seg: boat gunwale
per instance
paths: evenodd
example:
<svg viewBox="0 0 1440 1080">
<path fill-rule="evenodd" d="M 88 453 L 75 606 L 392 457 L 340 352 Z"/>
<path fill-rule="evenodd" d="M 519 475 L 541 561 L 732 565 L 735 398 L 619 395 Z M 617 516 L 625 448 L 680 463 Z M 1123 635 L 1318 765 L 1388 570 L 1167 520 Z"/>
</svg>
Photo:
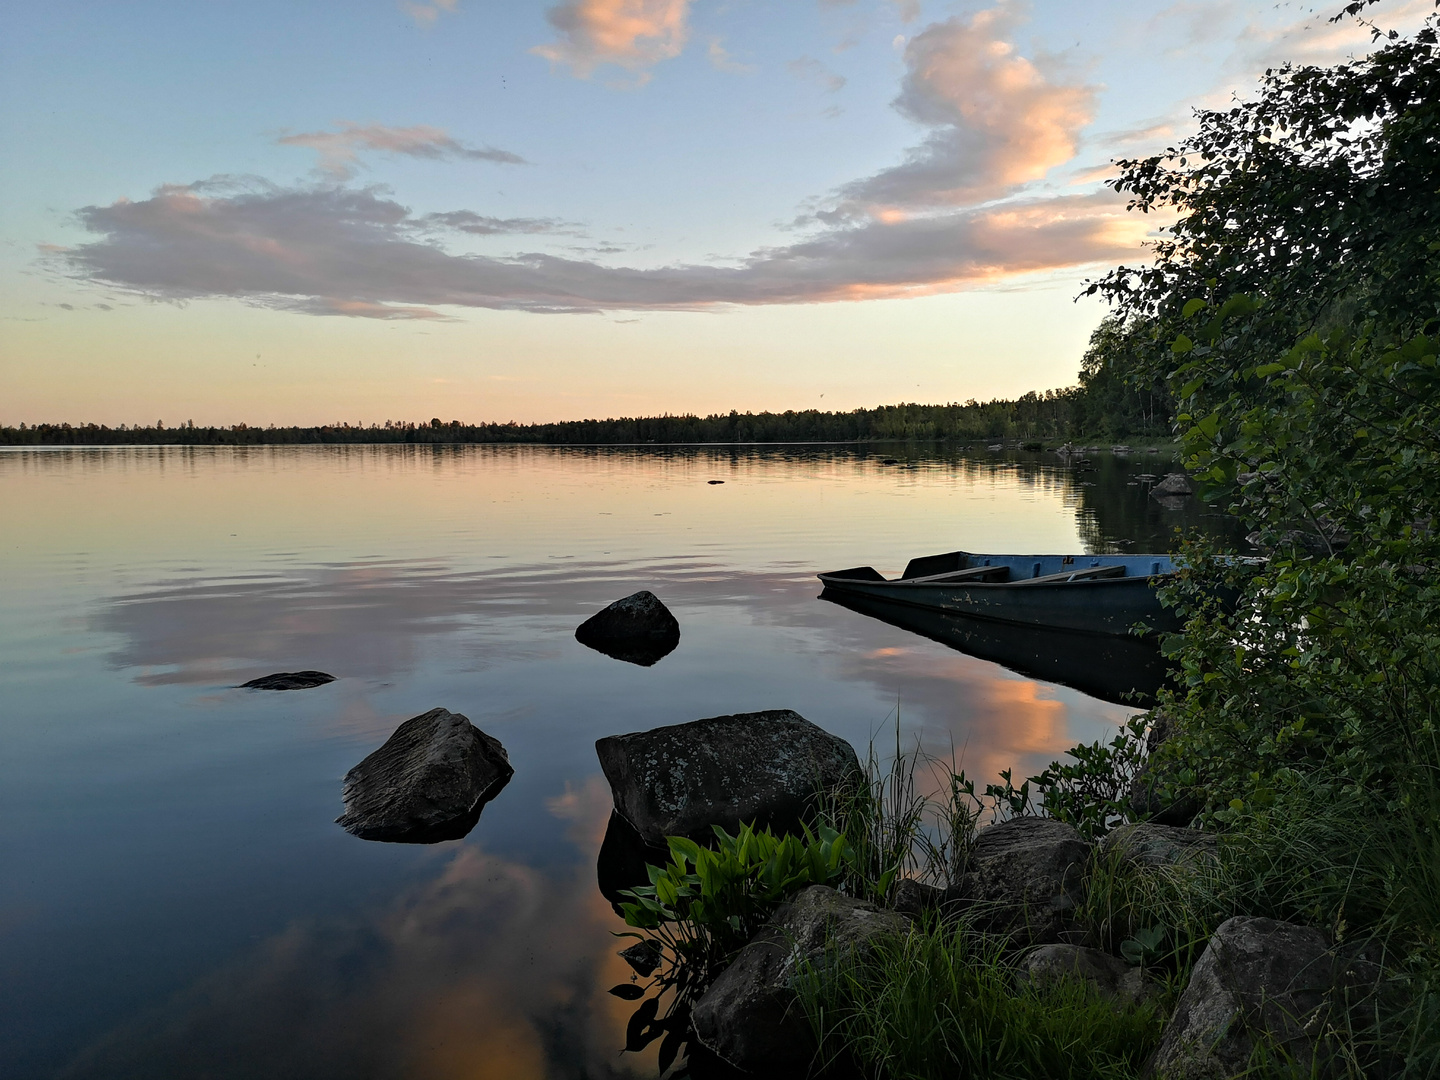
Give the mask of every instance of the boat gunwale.
<svg viewBox="0 0 1440 1080">
<path fill-rule="evenodd" d="M 1115 585 L 1144 581 L 1153 586 L 1177 575 L 1173 555 L 1150 552 L 1092 554 L 1036 553 L 981 553 L 956 551 L 968 560 L 986 559 L 984 565 L 972 563 L 959 571 L 976 570 L 1038 560 L 1061 560 L 1061 565 L 1072 564 L 1076 572 L 1115 564 L 1148 562 L 1169 564 L 1169 569 L 1156 573 L 1126 575 L 1119 577 L 1083 578 L 1071 581 L 1039 581 L 1032 577 L 999 582 L 986 582 L 977 577 L 975 581 L 961 580 L 949 582 L 926 580 L 945 576 L 956 571 L 888 579 L 869 567 L 855 567 L 815 575 L 824 583 L 912 588 L 976 588 L 984 590 L 1014 588 L 1041 589 L 1052 586 Z M 876 574 L 875 578 L 848 577 L 843 575 L 852 571 L 868 570 Z M 1093 560 L 1089 565 L 1079 565 L 1082 559 Z"/>
<path fill-rule="evenodd" d="M 1060 626 L 977 611 L 965 610 L 951 610 L 931 604 L 921 603 L 898 596 L 881 593 L 862 593 L 857 594 L 880 603 L 887 603 L 945 615 L 1020 628 L 1042 630 L 1058 633 L 1102 638 L 1133 637 L 1140 639 L 1154 637 L 1155 630 L 1145 635 L 1137 635 L 1128 629 L 1123 632 L 1075 626 Z M 1137 579 L 1111 579 L 1110 584 Z M 872 582 L 868 584 L 894 584 L 888 583 Z M 1069 584 L 1084 584 L 1084 581 Z"/>
<path fill-rule="evenodd" d="M 1176 572 L 1171 571 L 1155 575 L 1139 575 L 1105 578 L 1091 578 L 1068 581 L 1035 582 L 1033 578 L 1004 582 L 933 582 L 905 579 L 880 580 L 852 578 L 826 573 L 816 575 L 824 584 L 841 583 L 851 586 L 872 586 L 885 588 L 967 590 L 972 589 L 1005 589 L 1024 588 L 1028 590 L 1042 590 L 1052 588 L 1072 588 L 1078 586 L 1111 586 L 1141 582 L 1148 583 L 1174 577 Z"/>
</svg>

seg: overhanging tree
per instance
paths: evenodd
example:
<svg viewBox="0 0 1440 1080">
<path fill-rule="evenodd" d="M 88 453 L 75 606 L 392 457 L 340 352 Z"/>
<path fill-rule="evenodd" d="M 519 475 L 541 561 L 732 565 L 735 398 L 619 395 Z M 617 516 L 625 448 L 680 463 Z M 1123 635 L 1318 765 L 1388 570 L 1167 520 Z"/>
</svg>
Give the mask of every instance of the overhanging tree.
<svg viewBox="0 0 1440 1080">
<path fill-rule="evenodd" d="M 1390 803 L 1403 803 L 1418 768 L 1440 763 L 1434 744 L 1440 703 L 1440 375 L 1440 52 L 1434 15 L 1411 37 L 1380 33 L 1369 57 L 1335 67 L 1287 66 L 1267 72 L 1256 99 L 1197 114 L 1197 134 L 1160 156 L 1122 162 L 1116 189 L 1128 193 L 1134 210 L 1176 214 L 1147 267 L 1120 267 L 1088 290 L 1106 297 L 1128 335 L 1132 382 L 1169 384 L 1188 461 L 1211 499 L 1251 520 L 1271 559 L 1260 567 L 1200 558 L 1173 596 L 1193 617 L 1171 650 L 1184 682 L 1171 705 L 1185 734 L 1174 744 L 1172 778 L 1196 789 L 1220 819 L 1269 803 L 1298 775 L 1325 775 L 1341 789 L 1380 791 Z M 1221 578 L 1240 594 L 1233 609 L 1209 600 Z"/>
</svg>

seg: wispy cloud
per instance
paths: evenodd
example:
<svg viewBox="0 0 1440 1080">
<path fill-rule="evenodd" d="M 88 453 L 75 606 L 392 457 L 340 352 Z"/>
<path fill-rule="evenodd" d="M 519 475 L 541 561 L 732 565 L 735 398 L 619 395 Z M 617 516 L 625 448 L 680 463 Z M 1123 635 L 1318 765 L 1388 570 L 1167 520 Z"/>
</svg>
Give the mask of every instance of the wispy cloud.
<svg viewBox="0 0 1440 1080">
<path fill-rule="evenodd" d="M 994 282 L 1010 276 L 1112 261 L 1135 254 L 1144 224 L 1125 214 L 1122 201 L 1108 192 L 1024 201 L 887 224 L 875 220 L 831 230 L 791 245 L 756 250 L 733 266 L 682 264 L 652 269 L 626 268 L 536 252 L 505 258 L 450 253 L 427 238 L 439 215 L 416 216 L 373 191 L 326 187 L 298 189 L 222 180 L 160 189 L 147 200 L 84 208 L 78 220 L 100 238 L 56 256 L 79 276 L 165 300 L 229 296 L 262 306 L 305 312 L 394 319 L 435 318 L 443 306 L 558 312 L 617 310 L 701 310 L 727 305 L 768 305 L 926 295 Z"/>
<path fill-rule="evenodd" d="M 867 216 L 893 217 L 921 210 L 968 205 L 1005 195 L 1075 157 L 1080 131 L 1094 115 L 1096 88 L 1060 81 L 1035 62 L 1018 54 L 1006 37 L 1020 19 L 1013 5 L 1003 3 L 968 17 L 958 17 L 930 25 L 907 43 L 904 54 L 907 69 L 895 107 L 904 115 L 932 131 L 900 164 L 842 187 L 834 205 L 817 216 L 832 222 Z"/>
<path fill-rule="evenodd" d="M 347 179 L 357 171 L 361 154 L 367 152 L 440 160 L 475 160 L 503 164 L 526 164 L 525 159 L 511 152 L 491 147 L 471 147 L 456 141 L 442 129 L 426 125 L 395 127 L 376 124 L 363 125 L 341 122 L 338 131 L 289 134 L 276 139 L 279 144 L 304 147 L 315 151 L 318 156 L 317 169 L 335 179 Z"/>
<path fill-rule="evenodd" d="M 920 0 L 890 0 L 902 22 L 909 23 L 918 19 L 921 12 L 921 5 Z"/>
<path fill-rule="evenodd" d="M 821 62 L 809 56 L 803 56 L 788 63 L 786 68 L 795 76 L 803 80 L 815 82 L 827 92 L 834 93 L 845 87 L 847 79 L 832 71 Z"/>
<path fill-rule="evenodd" d="M 724 47 L 723 40 L 719 37 L 712 37 L 708 43 L 708 57 L 712 66 L 717 70 L 737 74 L 752 74 L 756 69 L 755 65 L 743 63 L 735 60 Z"/>
<path fill-rule="evenodd" d="M 471 211 L 459 210 L 425 215 L 417 220 L 418 225 L 440 227 L 471 235 L 483 236 L 527 234 L 556 234 L 572 236 L 584 235 L 577 225 L 552 218 L 501 218 L 477 214 Z"/>
<path fill-rule="evenodd" d="M 644 69 L 681 54 L 688 38 L 687 18 L 690 0 L 570 0 L 548 10 L 545 17 L 557 33 L 557 41 L 535 47 L 531 51 L 557 65 L 567 66 L 576 77 L 588 78 L 600 64 L 613 64 L 638 74 L 641 84 L 650 77 Z"/>
<path fill-rule="evenodd" d="M 399 4 L 400 9 L 410 16 L 415 22 L 423 27 L 432 27 L 442 13 L 454 13 L 458 7 L 458 0 L 429 0 L 429 2 L 403 2 Z"/>
<path fill-rule="evenodd" d="M 844 186 L 806 221 L 812 232 L 794 243 L 757 249 L 727 263 L 681 263 L 649 268 L 617 266 L 599 260 L 623 254 L 613 246 L 525 252 L 508 256 L 457 252 L 443 243 L 445 230 L 469 236 L 582 235 L 574 225 L 551 218 L 501 218 L 466 209 L 417 214 L 378 191 L 331 184 L 287 187 L 227 178 L 159 188 L 147 199 L 83 208 L 77 218 L 95 239 L 48 256 L 77 276 L 160 299 L 220 297 L 297 312 L 393 319 L 440 318 L 445 308 L 511 309 L 535 312 L 659 311 L 907 297 L 959 290 L 1136 258 L 1152 221 L 1125 214 L 1123 199 L 1108 191 L 1037 197 L 1024 187 L 1070 159 L 1093 108 L 1094 88 L 1065 81 L 1036 61 L 1020 56 L 1007 39 L 1019 16 L 1004 2 L 994 8 L 927 26 L 905 46 L 906 73 L 895 107 L 931 131 L 899 164 Z M 637 70 L 684 47 L 686 0 L 579 0 L 549 12 L 562 40 L 541 53 L 583 75 L 606 62 Z M 286 137 L 320 152 L 332 177 L 352 168 L 361 149 L 435 157 L 504 154 L 461 147 L 439 130 L 346 127 L 339 132 Z M 837 90 L 844 81 L 807 56 L 791 66 L 795 73 Z"/>
</svg>

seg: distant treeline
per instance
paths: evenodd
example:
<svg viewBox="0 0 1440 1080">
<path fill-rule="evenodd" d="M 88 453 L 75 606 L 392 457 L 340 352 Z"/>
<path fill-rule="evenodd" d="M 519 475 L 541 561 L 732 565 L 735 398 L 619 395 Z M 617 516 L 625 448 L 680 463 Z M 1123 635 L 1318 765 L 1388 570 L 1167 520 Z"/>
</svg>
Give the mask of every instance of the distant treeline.
<svg viewBox="0 0 1440 1080">
<path fill-rule="evenodd" d="M 339 423 L 311 427 L 197 426 L 191 421 L 172 427 L 57 423 L 0 427 L 0 445 L 220 444 L 235 445 L 334 443 L 516 443 L 573 444 L 725 443 L 836 441 L 1054 439 L 1097 434 L 1116 437 L 1169 432 L 1168 418 L 1103 407 L 1092 390 L 1076 388 L 1027 394 L 1017 399 L 935 405 L 904 404 L 845 412 L 799 411 L 645 417 L 535 424 L 503 423 L 471 424 L 438 418 L 420 422 L 387 422 L 368 426 Z"/>
</svg>

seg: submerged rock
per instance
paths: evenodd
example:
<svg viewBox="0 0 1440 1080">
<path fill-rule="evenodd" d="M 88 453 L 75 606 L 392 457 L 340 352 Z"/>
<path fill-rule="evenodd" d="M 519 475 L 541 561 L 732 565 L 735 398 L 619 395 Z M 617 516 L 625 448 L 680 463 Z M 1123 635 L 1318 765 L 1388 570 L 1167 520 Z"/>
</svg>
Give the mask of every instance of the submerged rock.
<svg viewBox="0 0 1440 1080">
<path fill-rule="evenodd" d="M 1374 993 L 1383 973 L 1376 964 L 1331 950 L 1320 930 L 1264 918 L 1235 916 L 1220 925 L 1205 949 L 1146 1070 L 1146 1076 L 1174 1080 L 1215 1080 L 1244 1073 L 1255 1046 L 1263 1040 L 1295 1063 L 1298 1075 L 1329 1075 L 1334 1072 L 1333 1047 L 1326 1044 L 1325 1033 L 1346 1025 L 1343 1013 Z"/>
<path fill-rule="evenodd" d="M 617 659 L 643 666 L 651 666 L 673 650 L 679 644 L 680 630 L 678 622 L 666 606 L 651 592 L 642 590 L 615 602 L 585 621 L 575 632 L 576 639 L 588 647 Z"/>
<path fill-rule="evenodd" d="M 662 952 L 658 943 L 645 939 L 619 951 L 618 955 L 642 978 L 648 978 L 659 966 L 662 960 Z"/>
<path fill-rule="evenodd" d="M 965 898 L 977 925 L 986 930 L 1013 935 L 1017 941 L 1039 944 L 1054 942 L 1070 922 L 1073 911 L 1084 898 L 1084 876 L 1092 849 L 1073 826 L 1050 818 L 1018 817 L 981 830 L 971 851 L 965 857 L 955 886 L 946 893 Z"/>
<path fill-rule="evenodd" d="M 312 688 L 335 681 L 335 677 L 324 672 L 313 670 L 306 670 L 295 672 L 281 672 L 260 677 L 241 684 L 239 688 L 270 690 L 280 691 Z"/>
<path fill-rule="evenodd" d="M 1038 947 L 1025 958 L 1022 970 L 1022 979 L 1036 986 L 1051 985 L 1065 979 L 1079 979 L 1091 985 L 1097 992 L 1121 1005 L 1138 1004 L 1155 994 L 1158 988 L 1146 981 L 1141 970 L 1097 949 L 1070 944 L 1051 944 Z"/>
<path fill-rule="evenodd" d="M 361 839 L 413 843 L 430 843 L 462 837 L 472 829 L 483 806 L 503 788 L 514 772 L 499 741 L 474 727 L 467 717 L 438 707 L 402 723 L 388 740 L 345 775 L 342 796 L 347 810 L 335 821 Z"/>
<path fill-rule="evenodd" d="M 1168 473 L 1165 477 L 1154 485 L 1151 489 L 1150 494 L 1155 497 L 1182 497 L 1192 495 L 1194 491 L 1192 483 L 1184 473 Z"/>
<path fill-rule="evenodd" d="M 611 786 L 615 810 L 648 844 L 663 845 L 666 835 L 688 835 L 702 841 L 714 839 L 711 826 L 718 825 L 733 833 L 742 822 L 772 827 L 776 831 L 797 831 L 802 820 L 812 811 L 816 793 L 863 777 L 854 748 L 790 710 L 774 710 L 722 716 L 597 740 L 596 749 L 603 772 Z"/>
<path fill-rule="evenodd" d="M 647 865 L 664 866 L 669 860 L 670 854 L 667 846 L 647 843 L 631 824 L 612 810 L 597 858 L 597 884 L 602 896 L 610 903 L 617 914 L 622 914 L 621 905 L 634 899 L 626 891 L 650 883 L 647 869 Z"/>
<path fill-rule="evenodd" d="M 909 923 L 900 915 L 843 895 L 824 885 L 804 888 L 790 903 L 783 905 L 694 1005 L 692 1015 L 696 1041 L 730 1065 L 746 1071 L 790 1070 L 787 1075 L 803 1076 L 817 1050 L 813 1031 L 797 999 L 794 980 L 802 959 L 816 964 L 872 948 L 880 937 L 905 933 Z"/>
</svg>

